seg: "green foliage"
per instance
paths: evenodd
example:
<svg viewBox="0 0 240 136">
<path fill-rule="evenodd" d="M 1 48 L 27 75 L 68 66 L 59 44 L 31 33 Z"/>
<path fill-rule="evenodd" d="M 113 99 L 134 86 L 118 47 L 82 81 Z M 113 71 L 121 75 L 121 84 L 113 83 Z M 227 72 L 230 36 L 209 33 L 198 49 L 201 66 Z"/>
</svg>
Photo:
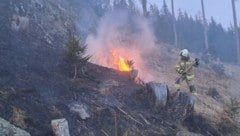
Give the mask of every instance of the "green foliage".
<svg viewBox="0 0 240 136">
<path fill-rule="evenodd" d="M 80 51 L 79 41 L 81 40 L 74 38 L 76 37 L 71 36 L 68 40 L 66 44 L 66 51 L 65 49 L 66 53 L 66 61 L 71 64 L 73 64 L 77 63 L 78 59 L 77 53 Z"/>
<path fill-rule="evenodd" d="M 240 100 L 239 102 L 237 98 L 231 98 L 230 101 L 229 110 L 233 118 L 235 118 L 238 114 L 239 116 L 240 110 Z"/>
<path fill-rule="evenodd" d="M 176 24 L 178 40 L 178 47 L 182 49 L 183 48 L 187 48 L 193 52 L 205 54 L 204 31 L 204 27 L 201 15 L 198 15 L 194 17 L 190 16 L 185 12 L 179 10 L 178 15 L 176 19 Z M 221 24 L 216 23 L 213 17 L 208 24 L 208 35 L 209 51 L 212 57 L 216 59 L 219 59 L 226 62 L 235 63 L 237 55 L 234 31 L 234 27 L 231 27 L 227 30 L 224 29 Z M 169 9 L 164 0 L 163 5 L 160 10 L 156 5 L 151 5 L 149 13 L 156 37 L 158 42 L 162 42 L 170 44 L 174 44 L 174 39 L 172 15 L 169 11 Z M 239 30 L 240 33 L 240 27 Z"/>
<path fill-rule="evenodd" d="M 152 23 L 154 28 L 155 37 L 156 35 L 158 42 L 161 42 L 173 44 L 174 43 L 173 26 L 172 28 L 173 24 L 168 22 L 172 22 L 172 17 L 166 5 L 163 5 L 163 10 L 160 11 L 157 7 L 156 5 L 151 5 L 150 8 L 150 18 L 152 19 Z"/>
<path fill-rule="evenodd" d="M 65 61 L 71 65 L 73 65 L 75 68 L 75 72 L 74 77 L 75 79 L 77 75 L 77 71 L 79 67 L 80 68 L 83 75 L 84 71 L 83 70 L 86 65 L 91 57 L 90 55 L 86 55 L 87 46 L 82 45 L 80 41 L 81 40 L 75 37 L 76 36 L 71 35 L 68 40 L 66 44 L 65 53 Z"/>
</svg>

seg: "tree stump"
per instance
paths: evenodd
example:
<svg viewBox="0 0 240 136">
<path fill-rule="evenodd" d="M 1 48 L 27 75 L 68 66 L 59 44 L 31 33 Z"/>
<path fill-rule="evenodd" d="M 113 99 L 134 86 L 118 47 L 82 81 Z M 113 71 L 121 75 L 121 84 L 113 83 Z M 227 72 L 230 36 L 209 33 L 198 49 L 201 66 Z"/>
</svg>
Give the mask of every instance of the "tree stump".
<svg viewBox="0 0 240 136">
<path fill-rule="evenodd" d="M 147 89 L 149 94 L 148 97 L 150 105 L 154 110 L 158 110 L 166 106 L 169 96 L 169 90 L 167 85 L 165 84 L 154 82 L 153 81 L 148 83 L 147 84 Z"/>
<path fill-rule="evenodd" d="M 185 110 L 185 118 L 189 116 L 194 113 L 194 107 L 196 99 L 196 98 L 188 93 L 184 92 L 177 92 L 177 94 L 174 99 L 173 101 L 174 105 L 180 105 L 184 108 L 181 110 Z"/>
<path fill-rule="evenodd" d="M 55 136 L 70 136 L 69 131 L 68 123 L 66 119 L 58 119 L 56 120 L 52 120 L 51 123 L 52 129 Z"/>
<path fill-rule="evenodd" d="M 130 72 L 129 76 L 130 80 L 135 80 L 138 76 L 138 70 L 134 69 Z"/>
</svg>

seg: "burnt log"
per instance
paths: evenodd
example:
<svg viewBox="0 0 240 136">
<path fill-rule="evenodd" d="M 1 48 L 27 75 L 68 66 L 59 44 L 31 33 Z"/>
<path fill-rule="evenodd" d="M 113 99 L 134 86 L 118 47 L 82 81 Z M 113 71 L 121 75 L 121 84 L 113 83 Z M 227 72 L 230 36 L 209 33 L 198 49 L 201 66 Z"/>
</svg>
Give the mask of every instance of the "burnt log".
<svg viewBox="0 0 240 136">
<path fill-rule="evenodd" d="M 131 69 L 129 76 L 130 80 L 135 80 L 138 76 L 138 70 L 134 69 L 132 71 Z"/>
<path fill-rule="evenodd" d="M 177 92 L 177 93 L 174 99 L 173 100 L 173 105 L 180 106 L 179 108 L 178 106 L 179 111 L 177 112 L 181 113 L 182 111 L 183 110 L 185 114 L 184 113 L 184 118 L 185 118 L 193 114 L 194 113 L 194 109 L 196 98 L 192 95 L 186 92 Z M 180 108 L 181 107 L 183 108 Z"/>
<path fill-rule="evenodd" d="M 169 96 L 169 90 L 167 85 L 166 84 L 154 82 L 153 81 L 146 84 L 146 85 L 148 92 L 148 98 L 150 106 L 155 110 L 161 109 L 162 108 L 166 106 Z"/>
</svg>

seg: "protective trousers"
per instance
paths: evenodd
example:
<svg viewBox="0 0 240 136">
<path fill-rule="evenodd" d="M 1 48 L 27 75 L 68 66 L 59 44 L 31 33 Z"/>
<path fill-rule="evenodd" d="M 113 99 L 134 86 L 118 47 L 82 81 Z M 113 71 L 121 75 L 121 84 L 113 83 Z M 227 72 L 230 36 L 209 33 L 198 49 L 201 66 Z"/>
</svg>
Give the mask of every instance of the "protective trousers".
<svg viewBox="0 0 240 136">
<path fill-rule="evenodd" d="M 180 91 L 181 86 L 181 82 L 185 80 L 188 86 L 191 93 L 195 93 L 196 91 L 195 86 L 193 84 L 193 78 L 189 78 L 191 79 L 185 77 L 181 77 L 181 78 L 176 79 L 175 84 L 175 88 L 176 86 L 177 91 Z"/>
</svg>

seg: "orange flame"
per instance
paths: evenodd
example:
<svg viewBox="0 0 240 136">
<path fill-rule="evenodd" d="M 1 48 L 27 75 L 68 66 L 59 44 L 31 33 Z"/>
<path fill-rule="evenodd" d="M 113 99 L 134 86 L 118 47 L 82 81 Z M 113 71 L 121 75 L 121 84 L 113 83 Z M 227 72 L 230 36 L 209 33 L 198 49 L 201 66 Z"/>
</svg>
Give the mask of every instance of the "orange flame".
<svg viewBox="0 0 240 136">
<path fill-rule="evenodd" d="M 132 70 L 131 66 L 128 65 L 130 64 L 128 64 L 126 59 L 120 55 L 118 53 L 115 49 L 113 52 L 112 50 L 112 54 L 115 68 L 121 71 L 131 71 Z"/>
<path fill-rule="evenodd" d="M 132 69 L 131 68 L 127 63 L 127 62 L 123 57 L 119 56 L 119 60 L 118 65 L 120 71 L 131 71 Z"/>
</svg>

